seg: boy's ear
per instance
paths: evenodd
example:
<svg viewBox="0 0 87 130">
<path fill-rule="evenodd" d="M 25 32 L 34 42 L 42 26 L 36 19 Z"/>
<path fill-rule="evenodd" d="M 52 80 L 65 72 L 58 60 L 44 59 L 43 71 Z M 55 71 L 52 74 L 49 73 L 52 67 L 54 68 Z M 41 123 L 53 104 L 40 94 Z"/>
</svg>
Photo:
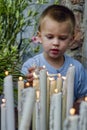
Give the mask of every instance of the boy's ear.
<svg viewBox="0 0 87 130">
<path fill-rule="evenodd" d="M 39 31 L 37 32 L 38 40 L 41 44 L 41 32 Z"/>
<path fill-rule="evenodd" d="M 69 49 L 72 47 L 74 39 L 74 36 L 72 36 L 69 43 L 68 48 Z"/>
</svg>

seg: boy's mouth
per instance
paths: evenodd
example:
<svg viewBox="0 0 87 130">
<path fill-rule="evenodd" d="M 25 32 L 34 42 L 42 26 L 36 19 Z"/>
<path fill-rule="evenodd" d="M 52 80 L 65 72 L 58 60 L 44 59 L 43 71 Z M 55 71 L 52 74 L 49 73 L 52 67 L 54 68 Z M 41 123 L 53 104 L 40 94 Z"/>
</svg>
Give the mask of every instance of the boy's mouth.
<svg viewBox="0 0 87 130">
<path fill-rule="evenodd" d="M 51 53 L 54 54 L 58 54 L 59 52 L 59 50 L 57 49 L 51 49 Z"/>
</svg>

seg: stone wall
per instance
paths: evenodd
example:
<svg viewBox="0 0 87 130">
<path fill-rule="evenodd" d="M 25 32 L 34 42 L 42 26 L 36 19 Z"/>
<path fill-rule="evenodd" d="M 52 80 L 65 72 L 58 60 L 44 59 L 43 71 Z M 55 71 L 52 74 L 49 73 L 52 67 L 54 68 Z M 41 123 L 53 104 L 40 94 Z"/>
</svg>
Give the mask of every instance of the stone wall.
<svg viewBox="0 0 87 130">
<path fill-rule="evenodd" d="M 67 55 L 68 54 L 73 57 L 80 61 L 81 63 L 82 61 L 82 49 L 84 41 L 84 32 L 85 34 L 84 29 L 83 22 L 84 16 L 83 18 L 84 14 L 84 2 L 85 4 L 84 0 L 61 0 L 61 4 L 66 6 L 70 8 L 74 12 L 76 20 L 76 26 L 74 39 L 69 50 L 67 51 Z"/>
</svg>

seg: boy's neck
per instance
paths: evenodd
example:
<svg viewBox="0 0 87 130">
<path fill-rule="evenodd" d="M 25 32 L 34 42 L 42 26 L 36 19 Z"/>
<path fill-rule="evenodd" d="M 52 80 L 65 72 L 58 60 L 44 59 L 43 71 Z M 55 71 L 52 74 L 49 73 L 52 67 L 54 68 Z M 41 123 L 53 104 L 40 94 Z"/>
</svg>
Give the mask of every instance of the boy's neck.
<svg viewBox="0 0 87 130">
<path fill-rule="evenodd" d="M 63 65 L 65 60 L 64 56 L 58 57 L 60 58 L 56 58 L 54 59 L 53 57 L 53 59 L 49 57 L 46 57 L 44 54 L 44 57 L 49 64 L 55 68 L 58 69 Z"/>
</svg>

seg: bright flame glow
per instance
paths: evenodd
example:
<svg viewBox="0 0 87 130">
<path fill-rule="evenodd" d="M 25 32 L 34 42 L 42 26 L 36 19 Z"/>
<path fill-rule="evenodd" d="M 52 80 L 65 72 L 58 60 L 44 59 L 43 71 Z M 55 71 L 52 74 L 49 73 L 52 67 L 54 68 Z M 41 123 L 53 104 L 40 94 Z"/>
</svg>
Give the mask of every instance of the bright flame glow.
<svg viewBox="0 0 87 130">
<path fill-rule="evenodd" d="M 19 81 L 22 81 L 23 79 L 23 77 L 19 77 Z"/>
<path fill-rule="evenodd" d="M 74 109 L 76 108 L 71 108 L 70 110 L 70 114 L 73 115 L 74 115 L 76 110 Z"/>
<path fill-rule="evenodd" d="M 5 75 L 7 76 L 9 72 L 7 71 L 5 71 Z"/>
<path fill-rule="evenodd" d="M 26 87 L 29 87 L 30 85 L 30 83 L 28 82 L 26 82 Z"/>
<path fill-rule="evenodd" d="M 59 79 L 61 76 L 61 74 L 59 72 L 58 75 Z"/>
<path fill-rule="evenodd" d="M 6 101 L 5 97 L 4 99 L 3 97 L 2 102 L 5 103 Z"/>
<path fill-rule="evenodd" d="M 85 101 L 87 102 L 87 97 L 85 97 Z"/>
<path fill-rule="evenodd" d="M 57 88 L 53 91 L 56 93 L 58 93 L 58 89 Z"/>
<path fill-rule="evenodd" d="M 38 78 L 38 74 L 37 76 L 35 72 L 33 72 L 33 74 L 34 78 Z"/>
</svg>

